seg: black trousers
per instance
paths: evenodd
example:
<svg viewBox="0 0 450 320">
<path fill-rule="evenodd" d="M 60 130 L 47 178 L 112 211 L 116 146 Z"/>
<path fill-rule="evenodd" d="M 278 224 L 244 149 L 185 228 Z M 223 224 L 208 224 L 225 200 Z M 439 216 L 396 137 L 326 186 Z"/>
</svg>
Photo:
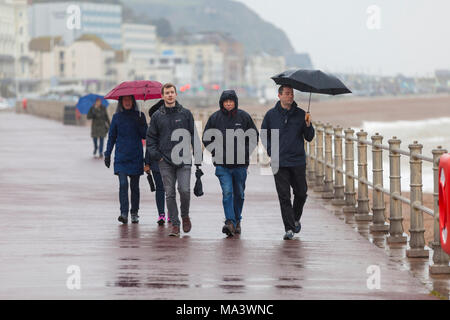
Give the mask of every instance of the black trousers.
<svg viewBox="0 0 450 320">
<path fill-rule="evenodd" d="M 290 230 L 295 231 L 295 221 L 300 221 L 303 212 L 303 208 L 306 201 L 307 195 L 306 168 L 306 164 L 302 166 L 292 167 L 280 167 L 278 171 L 274 176 L 277 191 L 281 209 L 281 213 L 283 221 L 286 231 Z M 293 190 L 294 198 L 293 205 L 291 201 L 291 187 Z"/>
</svg>

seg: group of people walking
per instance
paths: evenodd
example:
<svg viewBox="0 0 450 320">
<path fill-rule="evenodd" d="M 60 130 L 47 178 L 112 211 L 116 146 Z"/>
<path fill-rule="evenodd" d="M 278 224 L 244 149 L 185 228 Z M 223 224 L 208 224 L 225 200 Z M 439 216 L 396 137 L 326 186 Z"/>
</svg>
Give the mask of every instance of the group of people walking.
<svg viewBox="0 0 450 320">
<path fill-rule="evenodd" d="M 222 232 L 230 237 L 242 232 L 241 224 L 248 167 L 250 163 L 250 157 L 256 146 L 260 135 L 250 115 L 239 107 L 238 98 L 234 90 L 227 90 L 222 93 L 219 102 L 220 109 L 211 115 L 207 122 L 201 139 L 197 134 L 192 113 L 177 101 L 177 90 L 173 84 L 168 83 L 161 87 L 162 99 L 149 110 L 150 124 L 148 125 L 144 114 L 138 110 L 135 98 L 131 96 L 120 97 L 117 110 L 113 117 L 109 127 L 108 140 L 104 158 L 105 166 L 110 168 L 113 149 L 115 147 L 114 172 L 119 178 L 120 222 L 127 224 L 129 212 L 133 223 L 139 223 L 139 204 L 140 200 L 139 179 L 145 172 L 152 173 L 156 187 L 155 195 L 158 212 L 158 224 L 163 225 L 167 222 L 171 222 L 171 230 L 169 236 L 180 237 L 180 226 L 185 234 L 191 230 L 192 224 L 189 214 L 191 194 L 191 170 L 193 164 L 200 166 L 202 161 L 202 144 L 211 152 L 216 175 L 222 190 L 222 201 L 225 218 Z M 274 159 L 272 152 L 277 152 L 278 165 L 274 175 L 285 231 L 283 239 L 290 240 L 301 230 L 300 221 L 307 196 L 306 163 L 304 140 L 310 141 L 315 137 L 310 115 L 298 107 L 294 100 L 293 88 L 287 86 L 280 86 L 278 95 L 279 100 L 275 106 L 265 114 L 261 129 L 266 130 L 268 139 L 261 139 L 269 155 Z M 253 132 L 254 137 L 244 135 L 245 143 L 239 143 L 239 134 Z M 279 141 L 271 139 L 272 130 L 278 130 Z M 94 106 L 91 118 L 96 119 L 100 113 Z M 180 197 L 180 211 L 179 213 L 176 199 L 176 189 Z M 146 141 L 145 157 L 142 144 L 142 138 Z M 131 207 L 129 202 L 128 193 L 131 189 Z M 294 195 L 293 203 L 291 199 L 291 188 Z M 165 215 L 165 204 L 169 215 Z M 99 145 L 102 152 L 102 138 Z M 274 149 L 274 142 L 279 145 Z"/>
</svg>

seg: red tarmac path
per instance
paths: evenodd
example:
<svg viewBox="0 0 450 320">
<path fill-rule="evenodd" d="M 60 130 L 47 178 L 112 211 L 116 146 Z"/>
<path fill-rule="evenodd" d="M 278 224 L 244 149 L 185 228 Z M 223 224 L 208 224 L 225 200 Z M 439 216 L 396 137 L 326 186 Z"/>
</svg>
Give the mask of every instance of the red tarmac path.
<svg viewBox="0 0 450 320">
<path fill-rule="evenodd" d="M 223 220 L 220 188 L 212 166 L 205 165 L 203 181 L 205 196 L 198 198 L 193 196 L 191 206 L 192 231 L 179 239 L 168 237 L 168 227 L 157 227 L 154 194 L 150 192 L 146 179 L 141 179 L 141 224 L 121 226 L 118 221 L 118 178 L 98 160 L 92 158 L 92 145 L 88 127 L 64 126 L 58 122 L 12 113 L 0 113 L 0 276 L 0 299 L 274 299 L 423 299 L 434 298 L 428 293 L 437 287 L 448 296 L 449 278 L 435 282 L 422 277 L 427 264 L 423 261 L 411 262 L 404 260 L 404 249 L 385 249 L 377 247 L 384 239 L 368 237 L 367 225 L 358 225 L 349 217 L 335 214 L 330 206 L 318 199 L 318 194 L 310 192 L 302 221 L 303 231 L 292 241 L 282 241 L 283 229 L 273 177 L 259 174 L 259 169 L 253 166 L 248 177 L 242 227 L 244 231 L 240 238 L 225 239 L 221 231 Z M 67 268 L 72 265 L 79 266 L 81 271 L 81 290 L 69 290 L 66 284 L 68 277 Z M 367 289 L 367 268 L 372 265 L 380 266 L 381 288 L 373 290 Z"/>
</svg>

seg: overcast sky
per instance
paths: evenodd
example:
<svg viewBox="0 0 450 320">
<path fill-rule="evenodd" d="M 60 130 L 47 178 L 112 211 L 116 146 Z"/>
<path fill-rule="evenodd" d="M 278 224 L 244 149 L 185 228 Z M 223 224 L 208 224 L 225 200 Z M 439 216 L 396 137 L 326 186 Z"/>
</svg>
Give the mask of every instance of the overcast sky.
<svg viewBox="0 0 450 320">
<path fill-rule="evenodd" d="M 263 18 L 285 31 L 296 51 L 310 53 L 315 68 L 336 72 L 362 72 L 387 75 L 401 73 L 408 75 L 432 75 L 435 69 L 450 69 L 450 0 L 444 0 L 317 0 L 234 0 L 244 3 Z M 377 6 L 374 11 L 367 12 L 371 5 Z M 375 12 L 379 8 L 379 15 Z"/>
</svg>

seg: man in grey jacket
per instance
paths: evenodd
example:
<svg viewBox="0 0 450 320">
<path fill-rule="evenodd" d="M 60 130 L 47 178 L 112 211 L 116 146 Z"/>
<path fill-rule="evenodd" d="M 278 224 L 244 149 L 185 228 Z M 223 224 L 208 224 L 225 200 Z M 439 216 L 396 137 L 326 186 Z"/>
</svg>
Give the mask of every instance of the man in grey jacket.
<svg viewBox="0 0 450 320">
<path fill-rule="evenodd" d="M 164 103 L 153 115 L 147 132 L 146 141 L 147 149 L 151 160 L 158 161 L 166 195 L 166 203 L 172 225 L 172 230 L 169 236 L 180 237 L 180 222 L 177 207 L 175 185 L 178 180 L 178 189 L 180 196 L 180 204 L 183 232 L 188 233 L 191 229 L 191 221 L 189 216 L 190 198 L 190 185 L 192 158 L 190 146 L 197 156 L 200 151 L 200 157 L 196 156 L 196 164 L 201 164 L 201 143 L 196 132 L 194 120 L 192 113 L 177 102 L 177 96 L 176 87 L 172 84 L 168 83 L 163 86 L 161 92 Z"/>
</svg>

